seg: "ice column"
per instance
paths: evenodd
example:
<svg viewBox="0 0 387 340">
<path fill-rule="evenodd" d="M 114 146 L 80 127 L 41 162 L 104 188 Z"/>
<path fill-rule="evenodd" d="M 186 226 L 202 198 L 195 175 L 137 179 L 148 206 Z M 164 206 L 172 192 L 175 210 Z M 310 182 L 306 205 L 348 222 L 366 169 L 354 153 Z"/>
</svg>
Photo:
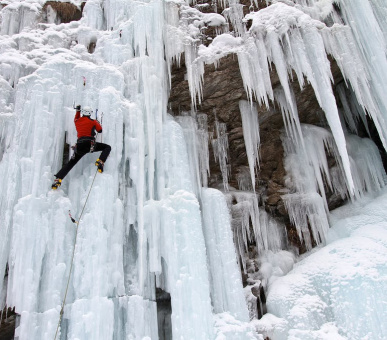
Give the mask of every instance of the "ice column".
<svg viewBox="0 0 387 340">
<path fill-rule="evenodd" d="M 301 127 L 299 120 L 297 106 L 294 93 L 291 87 L 289 89 L 289 99 L 291 102 L 289 103 L 283 88 L 280 86 L 274 90 L 274 96 L 276 101 L 280 107 L 284 123 L 287 135 L 293 140 L 297 143 L 301 143 L 302 146 L 304 142 L 302 134 Z"/>
<path fill-rule="evenodd" d="M 228 139 L 227 128 L 225 123 L 220 123 L 216 118 L 215 123 L 215 135 L 216 137 L 212 139 L 212 146 L 214 154 L 215 159 L 219 164 L 222 176 L 224 189 L 227 191 L 228 189 L 228 178 L 230 170 L 227 163 L 228 159 Z"/>
<path fill-rule="evenodd" d="M 211 305 L 209 280 L 208 276 L 206 254 L 199 203 L 194 193 L 194 187 L 191 181 L 189 160 L 183 132 L 180 126 L 170 118 L 164 125 L 164 165 L 166 179 L 163 199 L 159 201 L 148 201 L 145 210 L 145 221 L 146 229 L 151 241 L 150 246 L 151 268 L 157 275 L 157 285 L 170 293 L 172 308 L 172 326 L 173 338 L 180 339 L 213 339 L 214 332 Z"/>
<path fill-rule="evenodd" d="M 204 189 L 202 197 L 203 223 L 203 228 L 205 237 L 208 256 L 211 287 L 211 292 L 213 307 L 215 313 L 229 312 L 237 319 L 243 321 L 248 321 L 248 313 L 246 303 L 243 292 L 240 271 L 236 259 L 235 247 L 234 246 L 228 207 L 224 196 L 221 192 L 214 189 Z"/>
<path fill-rule="evenodd" d="M 198 114 L 196 119 L 190 116 L 179 116 L 175 118 L 183 128 L 188 152 L 191 176 L 195 189 L 195 194 L 200 198 L 201 192 L 201 187 L 205 187 L 207 186 L 209 170 L 209 158 L 208 139 L 207 114 Z"/>
<path fill-rule="evenodd" d="M 339 84 L 336 88 L 341 102 L 343 107 L 343 115 L 346 122 L 349 128 L 352 133 L 357 134 L 358 130 L 358 125 L 361 120 L 369 136 L 370 134 L 366 117 L 366 113 L 362 107 L 358 103 L 355 95 L 353 92 L 346 88 L 344 84 Z"/>
<path fill-rule="evenodd" d="M 369 90 L 372 94 L 373 102 L 369 101 L 365 103 L 367 109 L 374 121 L 385 148 L 387 149 L 386 134 L 386 126 L 387 98 L 385 95 L 385 89 L 387 85 L 387 63 L 386 52 L 387 46 L 386 35 L 387 27 L 385 18 L 382 19 L 383 10 L 379 11 L 378 9 L 382 8 L 380 1 L 375 0 L 369 1 L 354 0 L 356 1 L 338 0 L 344 21 L 351 27 L 362 60 L 361 65 L 366 68 L 369 78 Z M 357 98 L 361 98 L 357 92 Z"/>
<path fill-rule="evenodd" d="M 247 101 L 239 101 L 239 107 L 242 118 L 243 134 L 245 142 L 248 161 L 250 170 L 252 187 L 255 191 L 255 168 L 259 166 L 259 153 L 260 141 L 259 130 L 258 113 L 256 105 Z"/>
</svg>

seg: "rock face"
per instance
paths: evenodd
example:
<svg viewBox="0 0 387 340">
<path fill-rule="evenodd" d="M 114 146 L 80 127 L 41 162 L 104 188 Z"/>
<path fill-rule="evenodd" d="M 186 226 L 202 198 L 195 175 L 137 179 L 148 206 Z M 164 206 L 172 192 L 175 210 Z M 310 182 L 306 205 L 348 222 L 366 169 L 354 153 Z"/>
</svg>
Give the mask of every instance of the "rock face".
<svg viewBox="0 0 387 340">
<path fill-rule="evenodd" d="M 15 324 L 16 315 L 13 309 L 12 311 L 11 308 L 3 308 L 5 309 L 1 311 L 0 333 L 0 339 L 3 340 L 14 340 Z"/>
<path fill-rule="evenodd" d="M 56 24 L 63 23 L 68 23 L 72 21 L 77 21 L 81 19 L 82 15 L 81 9 L 80 9 L 72 3 L 66 2 L 48 1 L 44 4 L 42 13 L 43 13 L 48 21 L 50 20 L 50 15 L 56 17 L 52 19 Z M 84 6 L 85 2 L 82 3 L 82 9 Z"/>
<path fill-rule="evenodd" d="M 239 69 L 238 61 L 236 55 L 229 55 L 221 59 L 217 69 L 212 65 L 206 65 L 204 77 L 203 96 L 201 103 L 197 106 L 197 111 L 208 115 L 209 132 L 214 130 L 215 113 L 220 122 L 226 123 L 229 142 L 229 161 L 231 172 L 228 183 L 233 187 L 238 188 L 237 174 L 248 166 L 245 143 L 243 134 L 241 114 L 239 108 L 239 101 L 247 99 Z M 282 220 L 287 225 L 289 241 L 303 251 L 295 230 L 291 225 L 281 197 L 287 190 L 284 183 L 285 171 L 283 162 L 284 152 L 280 135 L 284 132 L 284 125 L 280 108 L 271 104 L 269 108 L 262 106 L 258 107 L 258 111 L 260 130 L 260 165 L 256 182 L 256 190 L 260 195 L 262 204 L 271 215 Z M 297 82 L 293 82 L 292 86 L 296 99 L 301 123 L 311 124 L 321 126 L 327 126 L 324 114 L 319 106 L 312 87 L 308 85 L 301 91 Z M 187 81 L 185 77 L 186 69 L 183 63 L 180 68 L 174 67 L 172 71 L 172 84 L 170 98 L 170 104 L 173 114 L 177 115 L 184 111 L 191 111 L 191 100 Z M 210 168 L 211 172 L 209 186 L 218 187 L 221 183 L 221 175 L 219 166 L 216 162 L 210 149 Z M 343 79 L 336 64 L 332 62 L 332 72 L 337 84 Z M 271 73 L 271 80 L 273 88 L 279 87 L 279 80 L 274 68 Z"/>
</svg>

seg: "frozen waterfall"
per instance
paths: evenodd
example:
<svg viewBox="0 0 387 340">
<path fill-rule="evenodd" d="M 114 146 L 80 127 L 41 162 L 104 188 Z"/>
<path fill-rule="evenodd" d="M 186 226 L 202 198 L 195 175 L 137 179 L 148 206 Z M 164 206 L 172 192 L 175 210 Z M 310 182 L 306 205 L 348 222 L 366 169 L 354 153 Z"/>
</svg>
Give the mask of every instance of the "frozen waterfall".
<svg viewBox="0 0 387 340">
<path fill-rule="evenodd" d="M 59 339 L 158 339 L 155 287 L 159 287 L 171 294 L 173 339 L 212 339 L 229 334 L 239 339 L 254 339 L 254 331 L 248 324 L 248 313 L 243 292 L 225 199 L 219 191 L 205 192 L 204 202 L 223 208 L 223 218 L 215 222 L 209 213 L 202 214 L 200 207 L 201 182 L 206 182 L 208 146 L 205 131 L 186 125 L 185 130 L 203 139 L 207 150 L 185 147 L 183 128 L 166 114 L 168 87 L 168 65 L 164 59 L 165 5 L 163 1 L 87 1 L 82 21 L 59 25 L 46 24 L 38 28 L 38 14 L 42 4 L 25 4 L 16 2 L 2 11 L 1 62 L 1 192 L 1 229 L 0 266 L 2 275 L 8 265 L 7 285 L 1 284 L 0 291 L 6 291 L 6 306 L 13 306 L 20 316 L 15 335 L 18 339 L 53 339 L 68 276 L 76 231 L 78 232 L 69 290 L 60 329 Z M 68 216 L 68 210 L 77 218 L 84 204 L 93 178 L 95 154 L 84 157 L 64 180 L 61 189 L 56 192 L 50 191 L 50 183 L 55 172 L 61 167 L 64 142 L 72 145 L 76 142 L 73 103 L 96 108 L 103 125 L 103 141 L 114 146 L 103 173 L 97 176 L 77 231 Z M 214 320 L 220 312 L 245 326 L 236 331 L 223 330 Z M 217 253 L 220 258 L 207 259 L 206 247 L 213 247 L 213 236 L 202 233 L 205 225 L 228 247 L 219 247 Z M 94 54 L 89 54 L 87 48 L 94 41 L 98 41 Z M 221 272 L 209 279 L 210 268 Z M 193 167 L 189 157 L 197 161 L 197 168 Z"/>
<path fill-rule="evenodd" d="M 381 0 L 266 0 L 267 7 L 254 11 L 261 2 L 252 1 L 248 12 L 238 0 L 211 2 L 215 13 L 207 13 L 207 4 L 178 0 L 75 0 L 54 2 L 9 0 L 0 3 L 0 306 L 15 308 L 17 319 L 15 340 L 54 339 L 57 328 L 59 340 L 156 340 L 164 330 L 167 338 L 187 340 L 318 339 L 381 339 L 387 337 L 383 300 L 387 289 L 385 257 L 387 216 L 379 210 L 386 210 L 386 175 L 378 147 L 370 138 L 381 142 L 379 147 L 387 149 L 387 35 L 386 4 Z M 244 140 L 246 164 L 233 179 L 228 126 L 213 107 L 213 116 L 201 112 L 206 65 L 218 66 L 222 58 L 234 54 L 245 96 L 236 100 Z M 277 194 L 289 221 L 277 219 L 260 188 L 261 111 L 275 107 L 282 118 L 283 176 L 284 186 Z M 113 146 L 102 175 L 93 166 L 98 154 L 88 154 L 74 167 L 56 192 L 49 189 L 55 174 L 70 157 L 65 151 L 78 140 L 74 124 L 74 105 L 90 106 L 103 126 L 103 133 L 96 138 Z M 168 104 L 173 79 L 172 66 L 181 66 L 183 58 L 191 111 L 172 112 Z M 296 94 L 309 85 L 325 122 L 316 127 L 301 121 Z M 161 291 L 170 298 L 170 324 L 161 329 L 157 293 Z M 286 241 L 290 224 L 301 247 L 316 254 L 302 256 Z M 83 17 L 78 21 L 61 21 L 60 5 L 69 6 Z M 327 196 L 349 201 L 348 206 L 331 213 Z M 343 79 L 336 85 L 331 69 L 333 62 Z M 220 169 L 215 181 L 209 174 L 212 162 Z M 210 27 L 215 36 L 208 39 L 203 32 Z M 77 220 L 85 207 L 78 224 L 71 223 L 69 212 Z M 59 314 L 66 291 L 63 317 Z"/>
</svg>

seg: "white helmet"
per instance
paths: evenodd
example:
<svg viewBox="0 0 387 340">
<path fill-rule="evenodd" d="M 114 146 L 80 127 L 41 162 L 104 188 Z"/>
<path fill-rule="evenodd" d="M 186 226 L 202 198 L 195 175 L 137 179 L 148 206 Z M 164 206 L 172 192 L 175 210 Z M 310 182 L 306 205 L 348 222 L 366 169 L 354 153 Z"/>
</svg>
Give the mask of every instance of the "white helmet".
<svg viewBox="0 0 387 340">
<path fill-rule="evenodd" d="M 93 114 L 93 110 L 90 108 L 92 107 L 86 106 L 82 108 L 82 115 L 85 116 L 89 116 L 89 117 Z"/>
</svg>

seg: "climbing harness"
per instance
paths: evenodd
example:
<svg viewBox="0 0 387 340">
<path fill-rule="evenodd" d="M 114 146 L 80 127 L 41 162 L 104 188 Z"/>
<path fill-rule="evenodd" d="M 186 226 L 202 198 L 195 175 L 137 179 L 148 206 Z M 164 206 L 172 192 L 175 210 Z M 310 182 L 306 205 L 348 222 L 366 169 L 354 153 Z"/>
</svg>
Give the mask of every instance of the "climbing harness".
<svg viewBox="0 0 387 340">
<path fill-rule="evenodd" d="M 96 176 L 98 172 L 98 168 L 96 171 L 93 179 L 87 196 L 80 215 L 78 221 L 75 220 L 71 215 L 71 211 L 69 211 L 69 216 L 72 222 L 76 224 L 76 232 L 74 242 L 72 255 L 70 269 L 67 282 L 65 293 L 62 303 L 61 309 L 60 312 L 60 316 L 56 330 L 54 340 L 56 340 L 61 321 L 64 313 L 64 308 L 67 296 L 70 280 L 73 266 L 75 251 L 76 244 L 78 233 L 79 228 L 79 224 L 83 215 L 84 211 L 90 195 Z"/>
<path fill-rule="evenodd" d="M 90 153 L 93 153 L 94 152 L 95 144 L 95 140 L 91 140 L 90 149 Z"/>
</svg>

